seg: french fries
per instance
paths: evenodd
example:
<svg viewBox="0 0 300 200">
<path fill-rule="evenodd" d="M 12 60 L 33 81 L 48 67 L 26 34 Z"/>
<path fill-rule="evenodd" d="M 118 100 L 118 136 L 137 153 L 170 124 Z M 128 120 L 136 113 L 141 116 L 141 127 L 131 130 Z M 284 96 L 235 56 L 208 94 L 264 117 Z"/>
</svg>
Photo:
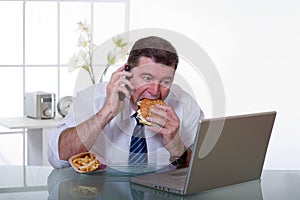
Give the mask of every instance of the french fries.
<svg viewBox="0 0 300 200">
<path fill-rule="evenodd" d="M 83 154 L 82 155 L 71 160 L 73 166 L 77 168 L 77 170 L 84 172 L 90 172 L 95 170 L 99 168 L 100 164 L 99 160 L 92 154 L 92 153 L 88 152 Z"/>
<path fill-rule="evenodd" d="M 84 186 L 78 185 L 80 186 L 75 186 L 68 191 L 74 196 L 77 197 L 93 197 L 97 196 L 98 193 L 99 195 L 100 190 L 96 187 L 88 186 Z"/>
</svg>

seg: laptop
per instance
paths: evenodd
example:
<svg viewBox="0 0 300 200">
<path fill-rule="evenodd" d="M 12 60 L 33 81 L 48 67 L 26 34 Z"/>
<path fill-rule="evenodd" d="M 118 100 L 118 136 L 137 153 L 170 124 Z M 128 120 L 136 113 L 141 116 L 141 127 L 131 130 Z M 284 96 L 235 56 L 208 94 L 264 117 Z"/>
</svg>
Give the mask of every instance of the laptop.
<svg viewBox="0 0 300 200">
<path fill-rule="evenodd" d="M 182 195 L 191 194 L 244 182 L 260 179 L 268 146 L 276 115 L 275 111 L 270 112 L 265 112 L 223 117 L 221 118 L 206 119 L 199 122 L 198 130 L 196 136 L 190 163 L 189 168 L 153 173 L 139 176 L 131 177 L 130 182 L 165 191 Z"/>
</svg>

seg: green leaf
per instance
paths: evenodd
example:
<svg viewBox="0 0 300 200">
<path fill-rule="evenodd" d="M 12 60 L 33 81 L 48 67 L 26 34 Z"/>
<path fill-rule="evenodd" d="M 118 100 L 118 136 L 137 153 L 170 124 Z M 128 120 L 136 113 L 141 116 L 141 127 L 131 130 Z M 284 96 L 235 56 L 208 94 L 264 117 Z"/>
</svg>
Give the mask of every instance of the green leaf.
<svg viewBox="0 0 300 200">
<path fill-rule="evenodd" d="M 116 56 L 114 56 L 110 63 L 111 65 L 115 64 L 116 60 Z"/>
<path fill-rule="evenodd" d="M 116 56 L 115 56 L 109 60 L 109 64 L 113 65 L 116 61 Z"/>
<path fill-rule="evenodd" d="M 82 67 L 84 69 L 89 72 L 89 66 L 86 65 Z"/>
<path fill-rule="evenodd" d="M 107 60 L 108 62 L 112 59 L 110 57 L 111 51 L 107 54 Z"/>
<path fill-rule="evenodd" d="M 122 38 L 121 37 L 118 41 L 117 39 L 116 45 L 119 46 L 120 46 L 122 42 Z"/>
<path fill-rule="evenodd" d="M 116 61 L 116 56 L 113 56 L 112 58 L 111 52 L 112 51 L 110 51 L 107 56 L 108 63 L 111 65 L 115 63 Z"/>
<path fill-rule="evenodd" d="M 125 47 L 128 43 L 129 42 L 124 42 L 126 43 L 120 44 L 120 46 L 121 48 Z"/>
</svg>

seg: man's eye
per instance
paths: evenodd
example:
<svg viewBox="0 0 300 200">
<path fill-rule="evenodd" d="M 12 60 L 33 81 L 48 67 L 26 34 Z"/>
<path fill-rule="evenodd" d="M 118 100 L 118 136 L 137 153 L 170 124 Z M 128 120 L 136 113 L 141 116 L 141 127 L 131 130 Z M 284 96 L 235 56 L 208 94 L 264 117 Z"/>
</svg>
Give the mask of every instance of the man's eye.
<svg viewBox="0 0 300 200">
<path fill-rule="evenodd" d="M 152 80 L 153 79 L 149 76 L 144 76 L 141 78 L 145 81 L 147 81 L 147 82 Z"/>
<path fill-rule="evenodd" d="M 166 87 L 170 86 L 171 82 L 170 80 L 164 80 L 162 81 L 161 81 L 160 85 L 161 83 L 161 85 Z"/>
</svg>

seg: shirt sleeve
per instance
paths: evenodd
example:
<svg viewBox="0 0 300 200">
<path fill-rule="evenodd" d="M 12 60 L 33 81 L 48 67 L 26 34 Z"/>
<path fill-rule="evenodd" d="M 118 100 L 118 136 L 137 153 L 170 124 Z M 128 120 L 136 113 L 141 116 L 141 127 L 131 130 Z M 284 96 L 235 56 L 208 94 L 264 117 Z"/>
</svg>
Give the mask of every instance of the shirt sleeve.
<svg viewBox="0 0 300 200">
<path fill-rule="evenodd" d="M 70 166 L 68 162 L 69 161 L 61 160 L 59 158 L 59 150 L 58 145 L 60 136 L 63 131 L 71 127 L 74 127 L 87 119 L 92 115 L 92 111 L 90 111 L 93 106 L 94 105 L 89 105 L 90 102 L 87 103 L 85 97 L 84 99 L 85 94 L 79 93 L 76 97 L 70 110 L 68 114 L 63 120 L 62 124 L 59 125 L 56 131 L 49 133 L 48 140 L 48 160 L 53 167 L 56 168 L 61 168 L 68 167 Z M 84 109 L 84 108 L 88 108 L 89 109 Z"/>
<path fill-rule="evenodd" d="M 48 136 L 48 160 L 53 167 L 56 168 L 61 168 L 68 167 L 70 166 L 68 162 L 69 161 L 61 160 L 60 161 L 58 147 L 59 137 L 62 131 L 68 128 L 67 127 L 67 126 L 63 124 L 57 130 L 53 132 L 50 132 Z"/>
<path fill-rule="evenodd" d="M 199 122 L 204 119 L 204 113 L 198 104 L 193 98 L 192 96 L 185 91 L 179 86 L 177 85 L 173 85 L 172 89 L 171 98 L 171 102 L 178 102 L 178 105 L 173 107 L 176 107 L 177 114 L 181 122 L 179 131 L 181 139 L 184 144 L 186 148 L 190 148 L 192 149 L 194 143 L 198 128 L 200 124 Z M 173 103 L 174 106 L 177 103 Z"/>
<path fill-rule="evenodd" d="M 181 133 L 180 135 L 183 142 L 186 148 L 193 148 L 193 146 L 198 129 L 200 125 L 200 120 L 204 119 L 204 114 L 203 112 L 196 102 L 192 100 L 190 100 L 189 106 L 186 106 L 183 112 L 184 112 L 182 122 Z"/>
<path fill-rule="evenodd" d="M 105 83 L 101 83 L 100 85 L 93 85 L 86 89 L 81 91 L 77 94 L 72 106 L 67 116 L 64 118 L 62 123 L 58 127 L 56 131 L 49 133 L 48 140 L 48 160 L 54 168 L 60 168 L 69 167 L 70 165 L 67 161 L 59 159 L 59 153 L 58 146 L 60 134 L 65 130 L 69 128 L 74 127 L 93 116 L 97 112 L 101 106 L 101 104 L 95 105 L 95 99 L 101 98 L 101 95 L 105 94 L 105 90 L 102 88 L 105 88 Z"/>
</svg>

